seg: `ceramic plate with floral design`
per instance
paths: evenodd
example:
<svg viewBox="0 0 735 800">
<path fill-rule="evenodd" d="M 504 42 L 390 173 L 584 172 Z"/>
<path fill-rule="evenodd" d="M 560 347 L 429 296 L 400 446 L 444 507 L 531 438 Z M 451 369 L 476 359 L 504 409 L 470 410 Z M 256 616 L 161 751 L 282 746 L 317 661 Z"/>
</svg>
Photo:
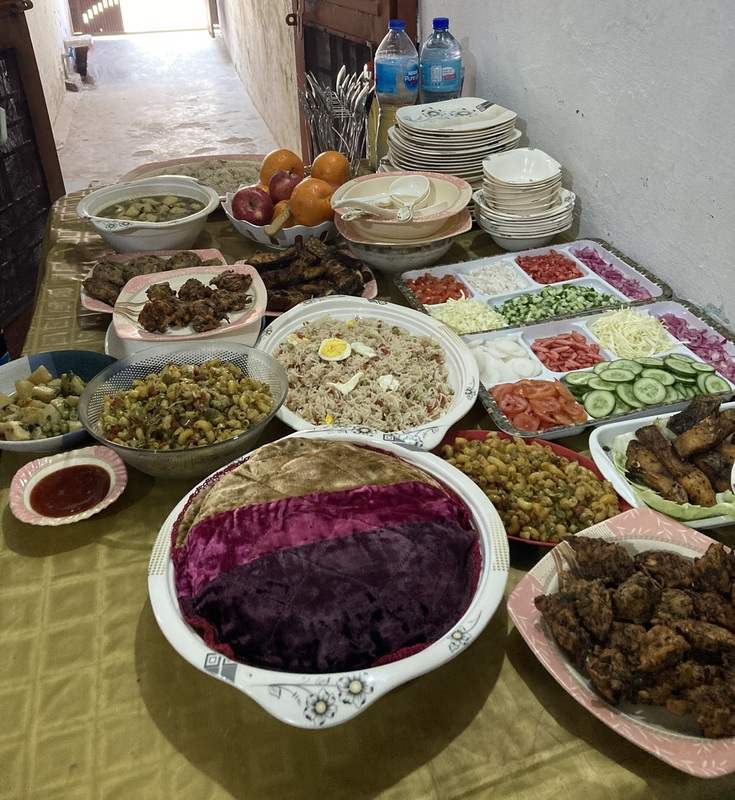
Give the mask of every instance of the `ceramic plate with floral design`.
<svg viewBox="0 0 735 800">
<path fill-rule="evenodd" d="M 32 525 L 53 526 L 71 524 L 90 517 L 105 509 L 119 498 L 127 485 L 127 471 L 124 463 L 116 453 L 107 447 L 99 446 L 93 446 L 39 459 L 30 462 L 17 471 L 10 485 L 9 506 L 14 516 L 21 521 Z M 92 466 L 100 469 L 107 473 L 109 484 L 104 496 L 89 508 L 67 516 L 48 516 L 36 510 L 31 503 L 31 495 L 37 483 L 67 467 Z"/>
<path fill-rule="evenodd" d="M 510 596 L 507 607 L 514 624 L 540 662 L 565 690 L 581 705 L 614 731 L 661 760 L 682 771 L 698 777 L 713 778 L 735 772 L 735 737 L 713 739 L 701 737 L 690 717 L 675 717 L 659 707 L 629 704 L 611 706 L 593 690 L 585 677 L 579 673 L 553 639 L 534 604 L 535 596 L 556 592 L 558 586 L 557 571 L 551 551 L 522 579 Z M 619 542 L 632 553 L 653 549 L 670 551 L 691 559 L 702 555 L 714 540 L 649 509 L 640 508 L 628 511 L 583 531 L 581 535 Z"/>
</svg>

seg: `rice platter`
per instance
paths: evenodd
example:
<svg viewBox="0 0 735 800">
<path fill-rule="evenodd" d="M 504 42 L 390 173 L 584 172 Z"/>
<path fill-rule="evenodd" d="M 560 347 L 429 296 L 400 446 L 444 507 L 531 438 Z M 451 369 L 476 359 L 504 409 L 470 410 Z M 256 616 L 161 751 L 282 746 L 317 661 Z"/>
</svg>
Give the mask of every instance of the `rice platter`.
<svg viewBox="0 0 735 800">
<path fill-rule="evenodd" d="M 450 386 L 444 352 L 440 344 L 429 337 L 413 335 L 400 327 L 380 320 L 356 317 L 342 320 L 326 317 L 305 323 L 282 342 L 274 354 L 287 370 L 290 390 L 284 406 L 314 425 L 363 425 L 382 432 L 410 430 L 445 414 L 452 403 L 454 392 Z"/>
<path fill-rule="evenodd" d="M 218 473 L 191 495 L 172 528 L 172 558 L 177 599 L 183 616 L 209 646 L 229 658 L 254 667 L 303 673 L 337 672 L 386 664 L 419 652 L 443 636 L 466 611 L 476 591 L 482 564 L 479 537 L 465 502 L 421 468 L 384 451 L 344 441 L 293 437 L 264 446 L 245 461 Z"/>
</svg>

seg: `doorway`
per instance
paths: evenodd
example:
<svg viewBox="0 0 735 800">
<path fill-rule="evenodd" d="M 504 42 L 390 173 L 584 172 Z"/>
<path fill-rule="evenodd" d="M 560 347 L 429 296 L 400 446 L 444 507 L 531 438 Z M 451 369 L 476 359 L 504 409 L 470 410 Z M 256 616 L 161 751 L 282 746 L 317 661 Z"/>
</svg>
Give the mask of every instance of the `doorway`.
<svg viewBox="0 0 735 800">
<path fill-rule="evenodd" d="M 74 31 L 97 35 L 131 33 L 145 33 L 166 31 L 199 30 L 209 28 L 208 0 L 143 0 L 68 0 Z"/>
</svg>

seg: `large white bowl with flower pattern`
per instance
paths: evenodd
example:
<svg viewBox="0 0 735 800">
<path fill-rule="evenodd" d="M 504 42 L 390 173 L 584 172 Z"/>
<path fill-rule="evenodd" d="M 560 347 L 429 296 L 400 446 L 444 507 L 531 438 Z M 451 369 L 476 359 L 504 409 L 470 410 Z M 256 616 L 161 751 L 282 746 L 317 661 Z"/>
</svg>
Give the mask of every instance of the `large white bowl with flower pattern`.
<svg viewBox="0 0 735 800">
<path fill-rule="evenodd" d="M 256 668 L 233 661 L 207 646 L 204 641 L 184 620 L 177 600 L 171 556 L 172 531 L 177 518 L 198 487 L 194 487 L 175 507 L 161 527 L 149 561 L 148 583 L 150 600 L 157 623 L 170 644 L 184 659 L 203 672 L 241 691 L 282 722 L 305 729 L 322 729 L 338 725 L 352 719 L 394 688 L 439 667 L 457 656 L 476 639 L 491 619 L 502 600 L 509 570 L 509 553 L 505 529 L 496 509 L 481 490 L 465 475 L 446 461 L 430 453 L 412 450 L 350 429 L 319 428 L 295 433 L 289 436 L 338 440 L 366 445 L 392 454 L 422 469 L 460 497 L 467 507 L 479 538 L 482 566 L 474 595 L 467 610 L 443 636 L 418 653 L 388 664 L 340 673 L 301 674 Z M 232 463 L 240 463 L 251 457 L 251 453 Z"/>
</svg>

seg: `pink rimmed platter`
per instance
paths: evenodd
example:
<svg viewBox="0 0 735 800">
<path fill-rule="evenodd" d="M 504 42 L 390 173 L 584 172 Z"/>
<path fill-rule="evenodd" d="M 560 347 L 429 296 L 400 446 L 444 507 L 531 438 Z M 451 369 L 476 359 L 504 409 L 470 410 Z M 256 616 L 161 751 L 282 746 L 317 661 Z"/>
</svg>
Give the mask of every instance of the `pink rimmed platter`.
<svg viewBox="0 0 735 800">
<path fill-rule="evenodd" d="M 719 777 L 735 772 L 735 737 L 712 739 L 701 737 L 690 717 L 677 717 L 658 707 L 631 704 L 611 705 L 600 697 L 557 645 L 534 604 L 535 596 L 556 592 L 558 585 L 557 573 L 553 555 L 550 551 L 520 582 L 510 596 L 507 605 L 510 617 L 533 653 L 552 676 L 579 704 L 611 729 L 657 758 L 686 773 L 703 778 Z M 631 554 L 650 549 L 670 551 L 691 559 L 702 555 L 714 540 L 651 510 L 642 508 L 631 510 L 591 527 L 579 534 L 621 543 Z"/>
<path fill-rule="evenodd" d="M 101 446 L 91 446 L 81 449 L 44 457 L 30 462 L 17 471 L 12 480 L 9 492 L 9 506 L 14 516 L 21 521 L 31 525 L 48 526 L 56 526 L 72 524 L 95 515 L 116 501 L 123 492 L 127 484 L 127 470 L 121 458 L 109 448 Z M 53 473 L 66 468 L 81 465 L 98 466 L 107 472 L 110 480 L 109 487 L 104 497 L 92 507 L 68 516 L 47 516 L 35 510 L 30 502 L 33 489 L 39 482 Z"/>
</svg>

